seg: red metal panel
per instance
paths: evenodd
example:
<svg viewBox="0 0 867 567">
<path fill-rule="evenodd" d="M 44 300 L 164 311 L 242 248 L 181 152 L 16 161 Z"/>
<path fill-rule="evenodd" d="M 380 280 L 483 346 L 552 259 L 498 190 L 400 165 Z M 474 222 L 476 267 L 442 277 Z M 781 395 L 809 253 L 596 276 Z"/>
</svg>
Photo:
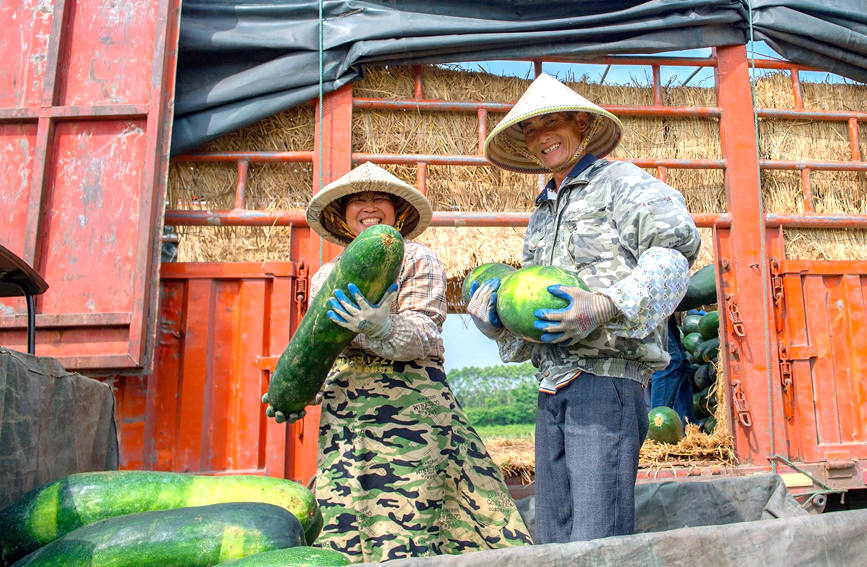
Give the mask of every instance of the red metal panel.
<svg viewBox="0 0 867 567">
<path fill-rule="evenodd" d="M 147 377 L 141 376 L 128 376 L 121 379 L 107 379 L 106 382 L 112 385 L 116 404 L 116 420 L 118 433 L 119 467 L 127 469 L 142 469 L 142 453 L 141 448 L 144 444 L 148 424 L 145 419 L 147 399 Z"/>
<path fill-rule="evenodd" d="M 774 386 L 776 370 L 770 362 L 776 347 L 771 318 L 772 313 L 767 301 L 770 296 L 766 277 L 767 253 L 762 246 L 765 241 L 763 212 L 758 175 L 758 153 L 755 132 L 752 100 L 745 47 L 741 45 L 717 48 L 718 68 L 716 79 L 719 105 L 723 110 L 720 120 L 721 147 L 726 162 L 725 177 L 727 208 L 732 218 L 728 246 L 724 256 L 727 266 L 722 277 L 723 293 L 720 309 L 727 312 L 736 308 L 742 319 L 742 334 L 729 333 L 726 337 L 727 347 L 723 361 L 728 377 L 736 376 L 751 407 L 754 423 L 749 428 L 741 421 L 735 421 L 734 434 L 739 457 L 745 462 L 756 464 L 763 462 L 778 451 L 777 442 L 783 440 L 784 428 L 776 414 L 781 405 L 778 389 Z"/>
<path fill-rule="evenodd" d="M 315 457 L 317 434 L 317 423 L 294 425 L 290 428 L 265 417 L 261 396 L 267 389 L 268 361 L 276 361 L 301 317 L 302 302 L 296 300 L 297 289 L 306 287 L 305 270 L 299 271 L 294 263 L 183 264 L 175 263 L 162 265 L 158 348 L 154 373 L 147 377 L 146 397 L 135 385 L 138 376 L 117 376 L 118 391 L 129 400 L 137 399 L 118 408 L 119 423 L 143 423 L 142 435 L 123 437 L 121 467 L 211 473 L 244 473 L 286 477 L 307 482 L 311 476 L 305 468 Z M 297 430 L 289 440 L 289 429 Z"/>
<path fill-rule="evenodd" d="M 789 438 L 795 456 L 811 463 L 828 459 L 867 459 L 867 390 L 863 378 L 867 369 L 867 327 L 864 317 L 867 306 L 867 262 L 782 261 L 779 268 L 784 292 L 780 308 L 783 325 L 781 343 L 791 364 L 794 411 L 789 424 Z"/>
<path fill-rule="evenodd" d="M 0 175 L 14 183 L 0 195 L 5 245 L 29 263 L 49 282 L 50 289 L 37 299 L 37 354 L 55 357 L 67 368 L 95 373 L 123 369 L 147 370 L 151 363 L 157 284 L 157 264 L 166 178 L 180 0 L 132 0 L 120 3 L 97 0 L 20 1 L 0 5 L 0 18 L 8 32 L 0 41 Z M 22 300 L 5 300 L 0 308 L 0 343 L 19 349 L 25 309 Z"/>
</svg>

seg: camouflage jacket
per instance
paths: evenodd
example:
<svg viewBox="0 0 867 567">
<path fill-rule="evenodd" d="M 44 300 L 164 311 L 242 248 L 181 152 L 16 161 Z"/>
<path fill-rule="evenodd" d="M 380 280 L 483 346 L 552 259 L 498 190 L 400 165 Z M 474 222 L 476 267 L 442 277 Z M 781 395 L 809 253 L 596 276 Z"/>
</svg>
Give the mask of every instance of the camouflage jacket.
<svg viewBox="0 0 867 567">
<path fill-rule="evenodd" d="M 570 382 L 579 371 L 631 379 L 647 385 L 653 371 L 664 368 L 670 360 L 666 348 L 666 321 L 684 294 L 689 281 L 688 269 L 697 256 L 701 241 L 681 193 L 629 162 L 614 162 L 585 156 L 564 181 L 556 194 L 552 192 L 553 182 L 538 197 L 525 237 L 522 261 L 524 266 L 544 264 L 557 266 L 575 273 L 594 291 L 611 297 L 619 314 L 581 341 L 571 345 L 541 344 L 528 343 L 506 332 L 497 340 L 503 361 L 520 361 L 530 359 L 539 370 L 540 390 L 552 392 Z"/>
</svg>

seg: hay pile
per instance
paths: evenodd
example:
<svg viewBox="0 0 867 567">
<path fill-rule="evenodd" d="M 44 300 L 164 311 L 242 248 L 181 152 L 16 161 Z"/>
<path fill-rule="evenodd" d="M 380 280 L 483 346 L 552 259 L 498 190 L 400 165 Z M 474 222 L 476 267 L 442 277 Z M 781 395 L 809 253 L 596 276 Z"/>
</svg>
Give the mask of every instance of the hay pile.
<svg viewBox="0 0 867 567">
<path fill-rule="evenodd" d="M 352 125 L 353 152 L 479 155 L 476 113 L 419 112 L 354 109 Z M 539 188 L 539 177 L 506 172 L 493 166 L 431 166 L 427 168 L 426 192 L 436 211 L 529 212 Z M 720 159 L 719 127 L 715 119 L 624 117 L 625 135 L 613 158 Z M 418 238 L 437 252 L 444 264 L 450 281 L 449 309 L 462 312 L 458 293 L 465 274 L 482 262 L 497 261 L 519 265 L 524 229 L 503 228 L 433 227 Z M 291 230 L 287 227 L 179 227 L 179 261 L 277 261 L 290 259 Z M 847 125 L 842 123 L 763 120 L 759 124 L 761 159 L 850 160 Z M 201 151 L 312 151 L 315 109 L 309 105 L 291 109 L 208 143 Z M 170 208 L 232 209 L 235 205 L 236 164 L 185 162 L 175 159 L 170 167 L 168 199 Z M 311 163 L 258 163 L 250 163 L 246 208 L 275 212 L 305 208 L 313 189 Z M 422 67 L 426 100 L 515 102 L 531 80 L 431 65 Z M 867 214 L 867 176 L 862 172 L 812 172 L 810 205 L 816 213 Z M 847 259 L 867 256 L 867 236 L 864 231 L 786 230 L 786 256 L 801 259 Z M 683 193 L 690 210 L 698 214 L 726 211 L 722 170 L 669 169 L 666 180 Z M 353 85 L 355 96 L 393 99 L 412 98 L 415 86 L 412 66 L 367 67 L 364 78 Z M 782 213 L 803 212 L 805 205 L 798 171 L 766 171 L 762 173 L 763 197 L 767 210 Z M 652 89 L 638 85 L 600 85 L 585 77 L 565 77 L 565 81 L 599 105 L 652 105 Z M 864 85 L 803 83 L 805 107 L 812 109 L 863 110 Z M 785 108 L 793 106 L 789 74 L 776 72 L 756 82 L 757 106 Z M 712 87 L 663 87 L 664 102 L 683 106 L 716 106 Z M 415 166 L 384 166 L 407 182 L 416 185 Z M 703 256 L 696 266 L 707 264 L 713 256 L 709 230 L 703 236 Z M 861 154 L 867 156 L 867 125 L 860 124 Z M 488 117 L 488 131 L 503 117 L 493 112 Z"/>
<path fill-rule="evenodd" d="M 513 438 L 501 437 L 492 437 L 483 441 L 493 461 L 501 470 L 506 479 L 519 479 L 522 484 L 530 484 L 533 480 L 535 469 L 535 462 L 534 439 L 530 437 Z"/>
</svg>

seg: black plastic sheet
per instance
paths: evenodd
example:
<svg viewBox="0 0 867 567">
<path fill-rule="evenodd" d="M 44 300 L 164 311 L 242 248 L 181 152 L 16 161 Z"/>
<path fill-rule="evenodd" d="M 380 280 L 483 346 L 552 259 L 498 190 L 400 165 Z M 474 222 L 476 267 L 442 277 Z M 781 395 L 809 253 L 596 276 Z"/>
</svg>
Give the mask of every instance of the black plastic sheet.
<svg viewBox="0 0 867 567">
<path fill-rule="evenodd" d="M 0 510 L 32 489 L 73 473 L 118 469 L 118 446 L 113 392 L 107 384 L 80 374 L 68 372 L 54 358 L 34 356 L 0 347 L 0 489 Z"/>
<path fill-rule="evenodd" d="M 779 476 L 774 474 L 759 474 L 745 477 L 722 477 L 712 480 L 647 483 L 636 486 L 636 531 L 634 535 L 610 537 L 584 542 L 538 545 L 475 552 L 460 555 L 399 559 L 376 564 L 364 562 L 361 566 L 386 565 L 390 567 L 583 567 L 668 567 L 706 565 L 717 567 L 760 565 L 767 567 L 836 566 L 862 565 L 867 551 L 867 510 L 811 514 L 802 509 L 786 488 Z M 523 499 L 517 503 L 528 522 L 532 526 L 532 499 Z"/>
<path fill-rule="evenodd" d="M 493 0 L 485 2 L 410 0 L 247 1 L 185 0 L 182 5 L 172 154 L 187 152 L 210 140 L 337 89 L 361 77 L 365 65 L 462 62 L 554 56 L 567 59 L 620 54 L 644 54 L 746 43 L 750 38 L 763 39 L 793 62 L 817 67 L 858 80 L 867 81 L 867 35 L 863 0 L 755 0 L 751 14 L 746 0 L 557 1 L 542 3 L 531 0 Z"/>
</svg>

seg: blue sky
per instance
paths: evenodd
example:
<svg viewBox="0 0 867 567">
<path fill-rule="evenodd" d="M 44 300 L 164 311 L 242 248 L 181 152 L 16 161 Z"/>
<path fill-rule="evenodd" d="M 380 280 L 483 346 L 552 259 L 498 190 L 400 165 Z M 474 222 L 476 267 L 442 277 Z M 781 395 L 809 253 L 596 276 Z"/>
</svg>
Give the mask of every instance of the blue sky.
<svg viewBox="0 0 867 567">
<path fill-rule="evenodd" d="M 443 327 L 443 338 L 446 350 L 444 367 L 447 372 L 451 370 L 470 366 L 481 367 L 495 366 L 503 364 L 499 357 L 498 350 L 495 342 L 484 336 L 475 326 L 467 315 L 455 314 L 448 314 Z"/>
<path fill-rule="evenodd" d="M 543 63 L 543 71 L 563 80 L 579 79 L 586 74 L 591 82 L 599 82 L 604 75 L 606 84 L 626 84 L 649 85 L 652 81 L 651 71 L 649 66 L 623 65 L 612 66 L 606 71 L 606 65 L 596 64 Z M 690 86 L 713 87 L 713 72 L 711 67 L 698 68 L 663 66 L 660 70 L 660 80 L 663 85 L 679 86 L 687 82 Z M 533 66 L 531 62 L 517 61 L 484 61 L 447 64 L 469 70 L 482 70 L 499 75 L 529 78 L 533 77 Z M 802 82 L 855 82 L 833 74 L 825 72 L 802 71 L 798 74 Z M 747 57 L 773 59 L 783 59 L 764 42 L 751 42 L 747 44 Z M 710 48 L 675 51 L 655 54 L 655 56 L 684 57 L 708 57 L 712 53 Z M 776 72 L 772 70 L 754 70 L 753 74 L 764 74 Z"/>
</svg>

